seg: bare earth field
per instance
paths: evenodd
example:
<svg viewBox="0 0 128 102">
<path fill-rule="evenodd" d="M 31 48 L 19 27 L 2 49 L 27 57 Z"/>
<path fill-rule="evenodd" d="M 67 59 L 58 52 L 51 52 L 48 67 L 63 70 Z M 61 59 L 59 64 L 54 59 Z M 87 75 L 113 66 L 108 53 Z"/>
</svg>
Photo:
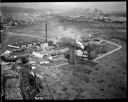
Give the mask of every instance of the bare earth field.
<svg viewBox="0 0 128 102">
<path fill-rule="evenodd" d="M 126 26 L 125 24 L 103 23 L 98 22 L 90 23 L 61 23 L 57 21 L 58 22 L 50 22 L 48 25 L 48 34 L 49 39 L 55 39 L 57 35 L 58 36 L 62 37 L 66 36 L 73 37 L 76 35 L 79 35 L 87 37 L 89 33 L 90 34 L 99 37 L 118 44 L 122 46 L 122 49 L 121 49 L 114 53 L 104 57 L 103 58 L 98 60 L 98 64 L 94 66 L 82 65 L 70 65 L 66 64 L 61 66 L 55 66 L 58 64 L 63 64 L 67 62 L 59 61 L 61 62 L 56 62 L 57 64 L 52 64 L 54 65 L 48 67 L 37 65 L 37 70 L 42 77 L 42 83 L 44 87 L 44 88 L 40 94 L 42 95 L 44 99 L 114 99 L 127 98 L 127 82 L 126 78 L 127 74 L 126 67 L 127 60 L 126 55 L 127 57 L 126 50 Z M 12 43 L 17 40 L 18 41 L 25 40 L 23 41 L 30 40 L 42 40 L 45 35 L 45 28 L 44 24 L 40 25 L 36 25 L 23 27 L 14 27 L 9 29 L 4 32 L 3 31 L 2 38 L 1 51 L 3 52 L 6 48 L 6 44 Z M 12 98 L 7 98 L 10 99 Z"/>
</svg>

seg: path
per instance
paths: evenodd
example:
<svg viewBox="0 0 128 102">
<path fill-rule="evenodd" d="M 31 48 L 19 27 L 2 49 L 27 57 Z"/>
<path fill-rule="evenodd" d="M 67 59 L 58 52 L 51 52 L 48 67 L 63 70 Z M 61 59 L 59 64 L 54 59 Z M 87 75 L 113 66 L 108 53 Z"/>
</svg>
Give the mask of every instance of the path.
<svg viewBox="0 0 128 102">
<path fill-rule="evenodd" d="M 123 47 L 115 43 L 102 39 L 100 39 L 106 42 L 114 45 L 118 47 L 118 48 L 115 49 L 106 53 L 107 54 L 104 54 L 94 59 L 93 61 L 97 61 L 99 59 L 104 57 L 117 51 L 121 49 Z"/>
</svg>

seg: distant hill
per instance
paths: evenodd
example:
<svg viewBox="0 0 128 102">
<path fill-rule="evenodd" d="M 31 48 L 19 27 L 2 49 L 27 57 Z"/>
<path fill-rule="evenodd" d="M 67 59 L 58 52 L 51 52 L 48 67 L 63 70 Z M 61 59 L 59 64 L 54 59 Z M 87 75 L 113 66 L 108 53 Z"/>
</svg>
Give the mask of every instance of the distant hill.
<svg viewBox="0 0 128 102">
<path fill-rule="evenodd" d="M 6 13 L 32 13 L 36 12 L 36 10 L 28 8 L 14 7 L 9 7 L 3 6 L 0 8 L 1 10 L 1 12 Z"/>
<path fill-rule="evenodd" d="M 66 11 L 63 13 L 64 15 L 75 16 L 84 16 L 91 17 L 103 15 L 103 11 L 101 10 L 95 9 L 93 10 L 88 8 L 86 9 L 76 8 L 74 9 L 73 9 Z"/>
<path fill-rule="evenodd" d="M 47 9 L 34 9 L 28 8 L 16 7 L 12 7 L 2 6 L 0 9 L 1 12 L 6 13 L 37 13 L 46 14 L 44 13 L 49 14 L 54 13 L 58 13 L 63 12 L 61 10 Z"/>
<path fill-rule="evenodd" d="M 126 12 L 113 12 L 104 14 L 106 16 L 111 16 L 122 17 L 126 17 Z"/>
<path fill-rule="evenodd" d="M 1 12 L 6 13 L 33 13 L 37 12 L 43 14 L 53 14 L 57 13 L 58 14 L 62 14 L 66 16 L 82 16 L 93 17 L 97 17 L 102 15 L 103 16 L 117 16 L 117 17 L 121 16 L 126 17 L 126 12 L 115 12 L 107 13 L 103 13 L 103 11 L 98 9 L 92 9 L 86 8 L 88 9 L 76 8 L 68 10 L 58 9 L 35 9 L 27 8 L 17 7 L 13 7 L 1 6 L 0 9 Z"/>
</svg>

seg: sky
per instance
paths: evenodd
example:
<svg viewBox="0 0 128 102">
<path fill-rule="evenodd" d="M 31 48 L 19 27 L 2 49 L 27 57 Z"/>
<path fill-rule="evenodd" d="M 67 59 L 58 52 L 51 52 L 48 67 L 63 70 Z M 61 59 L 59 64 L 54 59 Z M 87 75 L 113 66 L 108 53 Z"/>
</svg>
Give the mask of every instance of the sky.
<svg viewBox="0 0 128 102">
<path fill-rule="evenodd" d="M 34 3 L 36 2 L 31 3 L 33 2 L 29 3 L 30 2 L 26 3 L 28 2 L 23 3 L 24 2 L 20 3 L 1 3 L 2 6 L 18 7 L 30 8 L 39 9 L 47 8 L 58 9 L 65 9 L 80 8 L 88 8 L 93 9 L 97 8 L 98 9 L 103 10 L 103 12 L 126 12 L 126 2 L 42 2 Z"/>
</svg>

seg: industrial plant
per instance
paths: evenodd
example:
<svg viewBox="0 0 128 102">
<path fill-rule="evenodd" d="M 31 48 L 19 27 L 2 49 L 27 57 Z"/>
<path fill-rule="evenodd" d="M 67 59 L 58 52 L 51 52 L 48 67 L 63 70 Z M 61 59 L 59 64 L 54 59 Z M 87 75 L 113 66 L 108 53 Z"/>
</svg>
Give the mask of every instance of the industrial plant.
<svg viewBox="0 0 128 102">
<path fill-rule="evenodd" d="M 1 11 L 2 9 L 1 20 L 1 35 L 2 37 L 0 63 L 1 61 L 1 96 L 2 100 L 63 100 L 86 99 L 105 99 L 122 98 L 126 98 L 126 89 L 125 82 L 126 70 L 125 72 L 126 63 L 125 52 L 126 38 L 123 34 L 125 33 L 126 27 L 126 20 L 112 20 L 111 16 L 105 15 L 101 10 L 95 9 L 92 11 L 89 9 L 85 9 L 86 13 L 85 13 L 80 9 L 64 12 L 56 11 L 50 9 L 46 12 L 42 10 L 43 11 L 28 10 L 24 8 L 19 8 L 19 12 L 15 11 L 12 6 L 9 12 L 7 7 L 2 6 Z M 118 80 L 116 77 L 123 77 Z M 119 80 L 123 83 L 119 84 Z M 117 92 L 113 91 L 117 88 Z M 119 72 L 120 71 L 119 75 L 115 72 Z M 23 17 L 20 18 L 21 13 Z M 80 11 L 82 12 L 77 12 L 77 10 Z M 115 80 L 115 83 L 112 82 Z M 113 87 L 118 86 L 120 87 Z"/>
</svg>

